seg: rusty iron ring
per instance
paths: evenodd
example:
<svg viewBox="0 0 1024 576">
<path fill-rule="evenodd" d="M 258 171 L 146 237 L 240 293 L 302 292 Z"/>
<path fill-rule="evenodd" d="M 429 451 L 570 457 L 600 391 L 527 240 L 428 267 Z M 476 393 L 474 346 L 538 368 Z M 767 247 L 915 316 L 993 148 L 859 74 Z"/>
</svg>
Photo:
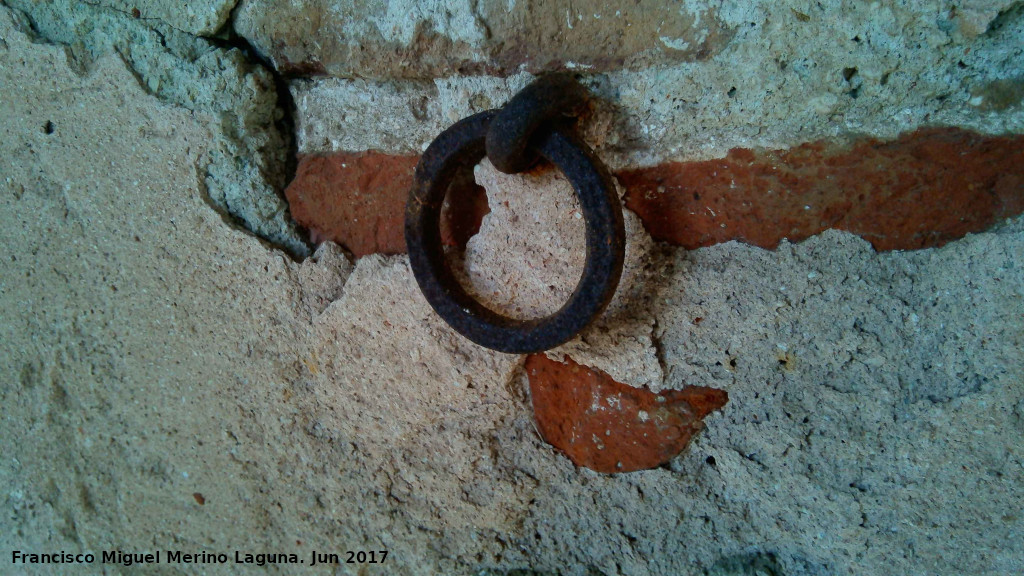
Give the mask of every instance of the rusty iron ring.
<svg viewBox="0 0 1024 576">
<path fill-rule="evenodd" d="M 424 296 L 433 308 L 452 328 L 479 345 L 506 353 L 532 353 L 547 350 L 567 341 L 589 325 L 603 312 L 614 295 L 623 267 L 625 234 L 621 207 L 612 176 L 589 147 L 569 128 L 555 125 L 531 139 L 530 147 L 543 158 L 554 164 L 567 176 L 579 200 L 586 227 L 586 259 L 582 275 L 572 295 L 558 311 L 547 317 L 525 320 L 508 318 L 487 308 L 468 294 L 454 275 L 444 253 L 440 232 L 441 209 L 448 189 L 459 169 L 477 165 L 486 155 L 485 141 L 488 129 L 499 111 L 491 110 L 465 118 L 441 133 L 424 152 L 416 168 L 414 183 L 406 209 L 405 235 L 411 267 Z"/>
<path fill-rule="evenodd" d="M 543 133 L 542 129 L 556 122 L 572 122 L 587 107 L 588 93 L 571 74 L 556 73 L 540 77 L 504 104 L 491 123 L 486 140 L 487 157 L 499 171 L 509 174 L 519 173 L 527 169 L 538 160 L 538 154 L 530 148 L 531 139 Z"/>
</svg>

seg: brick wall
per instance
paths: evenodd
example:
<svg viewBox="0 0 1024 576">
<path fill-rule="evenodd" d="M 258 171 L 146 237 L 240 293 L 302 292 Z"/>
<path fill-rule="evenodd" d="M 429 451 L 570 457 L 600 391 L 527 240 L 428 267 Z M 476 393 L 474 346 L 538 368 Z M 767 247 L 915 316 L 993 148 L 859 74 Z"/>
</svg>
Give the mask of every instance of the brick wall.
<svg viewBox="0 0 1024 576">
<path fill-rule="evenodd" d="M 626 202 L 655 241 L 689 249 L 735 240 L 772 250 L 783 239 L 797 242 L 832 228 L 853 232 L 881 251 L 937 247 L 1020 214 L 1024 207 L 1024 79 L 1014 33 L 1004 22 L 1021 10 L 1010 2 L 976 2 L 947 8 L 911 3 L 753 3 L 743 6 L 690 2 L 680 6 L 648 1 L 626 6 L 604 2 L 503 2 L 364 6 L 342 1 L 277 3 L 245 0 L 236 25 L 291 81 L 298 114 L 299 166 L 286 192 L 293 216 L 316 241 L 332 240 L 358 256 L 404 253 L 403 211 L 418 154 L 441 129 L 472 112 L 499 106 L 539 72 L 574 70 L 596 97 L 582 125 L 588 140 L 614 169 Z M 630 466 L 647 467 L 665 460 L 664 446 L 642 448 L 630 441 L 601 454 L 620 454 L 597 460 L 566 447 L 554 412 L 534 403 L 544 435 L 579 462 L 612 472 L 628 451 Z M 488 210 L 486 195 L 471 182 L 463 182 L 444 219 L 446 244 L 464 246 Z M 567 379 L 587 390 L 607 374 L 569 363 L 561 368 L 534 369 L 530 374 L 533 391 L 574 389 L 554 382 Z M 636 422 L 636 408 L 618 415 L 622 433 Z M 567 410 L 579 431 L 595 425 Z"/>
</svg>

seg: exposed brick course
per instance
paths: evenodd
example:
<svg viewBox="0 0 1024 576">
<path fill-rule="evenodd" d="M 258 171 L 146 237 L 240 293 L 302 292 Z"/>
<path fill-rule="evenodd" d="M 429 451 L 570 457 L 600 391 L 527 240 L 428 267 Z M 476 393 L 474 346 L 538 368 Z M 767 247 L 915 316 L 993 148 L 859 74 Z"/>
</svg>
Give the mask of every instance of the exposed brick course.
<svg viewBox="0 0 1024 576">
<path fill-rule="evenodd" d="M 879 250 L 914 249 L 938 246 L 972 232 L 977 232 L 1024 211 L 1024 136 L 985 136 L 955 128 L 934 128 L 912 132 L 890 142 L 864 138 L 844 147 L 818 141 L 783 151 L 732 150 L 726 158 L 700 162 L 668 163 L 653 167 L 619 172 L 617 176 L 626 189 L 626 206 L 637 213 L 655 239 L 690 249 L 735 239 L 773 249 L 783 237 L 795 242 L 833 227 L 863 236 Z M 287 194 L 294 217 L 318 240 L 332 239 L 358 256 L 373 253 L 404 253 L 403 223 L 404 207 L 417 158 L 370 152 L 341 152 L 323 156 L 304 156 Z M 468 170 L 460 185 L 452 186 L 457 213 L 447 212 L 442 228 L 446 244 L 464 246 L 487 211 L 484 189 L 472 184 Z"/>
<path fill-rule="evenodd" d="M 735 239 L 766 248 L 774 248 L 783 237 L 795 242 L 834 227 L 862 236 L 878 250 L 915 249 L 939 246 L 1024 211 L 1024 136 L 990 137 L 954 128 L 934 128 L 911 132 L 889 143 L 869 138 L 841 147 L 818 141 L 783 151 L 732 150 L 726 158 L 701 162 L 669 163 L 650 168 L 620 172 L 618 177 L 627 190 L 626 205 L 640 216 L 653 238 L 690 249 Z"/>
</svg>

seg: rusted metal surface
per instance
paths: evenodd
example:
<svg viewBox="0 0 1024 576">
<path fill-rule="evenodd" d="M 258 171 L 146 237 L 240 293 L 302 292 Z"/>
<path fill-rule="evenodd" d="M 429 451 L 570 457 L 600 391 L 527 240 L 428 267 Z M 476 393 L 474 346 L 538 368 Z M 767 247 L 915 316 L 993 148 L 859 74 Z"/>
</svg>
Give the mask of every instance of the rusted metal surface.
<svg viewBox="0 0 1024 576">
<path fill-rule="evenodd" d="M 551 118 L 553 108 L 545 108 L 534 114 L 516 104 L 504 125 L 520 140 L 507 146 L 512 165 L 520 165 L 523 157 L 514 151 L 519 149 L 551 162 L 567 176 L 579 200 L 585 221 L 586 257 L 583 274 L 572 295 L 558 311 L 547 317 L 525 320 L 508 318 L 487 308 L 467 293 L 453 273 L 443 251 L 440 232 L 440 214 L 447 190 L 460 169 L 469 169 L 486 156 L 488 135 L 504 111 L 492 109 L 461 120 L 440 134 L 423 154 L 417 167 L 406 211 L 405 235 L 411 266 L 422 292 L 435 311 L 458 332 L 481 346 L 508 353 L 532 353 L 549 349 L 567 341 L 589 325 L 604 311 L 614 294 L 622 272 L 625 237 L 622 212 L 613 179 L 604 165 L 570 127 L 560 123 L 546 123 L 543 118 Z M 554 89 L 542 79 L 539 86 L 544 90 Z M 522 118 L 523 125 L 516 124 L 515 118 Z M 527 98 L 518 102 L 537 101 Z"/>
<path fill-rule="evenodd" d="M 518 93 L 498 111 L 490 126 L 486 139 L 487 157 L 498 170 L 508 174 L 518 173 L 527 169 L 538 160 L 538 155 L 530 148 L 531 140 L 548 132 L 552 126 L 572 123 L 586 105 L 588 98 L 586 91 L 571 75 L 559 73 L 541 77 Z"/>
</svg>

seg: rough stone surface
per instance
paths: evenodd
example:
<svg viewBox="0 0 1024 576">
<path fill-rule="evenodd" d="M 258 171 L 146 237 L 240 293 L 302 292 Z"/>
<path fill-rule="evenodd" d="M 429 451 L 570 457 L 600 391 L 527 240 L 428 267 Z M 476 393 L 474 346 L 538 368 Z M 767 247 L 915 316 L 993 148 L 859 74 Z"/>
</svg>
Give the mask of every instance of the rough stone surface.
<svg viewBox="0 0 1024 576">
<path fill-rule="evenodd" d="M 1014 78 L 993 80 L 978 87 L 972 93 L 972 102 L 976 102 L 979 109 L 991 112 L 1003 112 L 1019 108 L 1024 100 L 1024 76 Z"/>
<path fill-rule="evenodd" d="M 780 149 L 825 139 L 862 135 L 888 140 L 926 126 L 956 126 L 985 134 L 1024 133 L 1024 113 L 1014 79 L 1019 79 L 1024 37 L 1024 10 L 1019 3 L 993 5 L 996 16 L 978 21 L 985 32 L 971 35 L 959 30 L 967 11 L 939 10 L 927 2 L 845 3 L 833 0 L 812 4 L 797 0 L 789 2 L 751 2 L 722 5 L 716 16 L 734 32 L 729 45 L 706 60 L 586 75 L 584 79 L 598 99 L 588 137 L 613 169 L 629 169 L 675 161 L 705 160 L 724 157 L 731 148 Z M 373 150 L 400 154 L 419 153 L 442 130 L 471 111 L 499 106 L 530 79 L 519 73 L 506 77 L 460 75 L 454 67 L 432 79 L 373 82 L 356 79 L 303 80 L 293 86 L 299 117 L 299 146 L 302 153 Z M 339 130 L 339 119 L 347 109 L 357 113 Z M 703 13 L 708 8 L 695 1 L 689 13 Z"/>
<path fill-rule="evenodd" d="M 576 464 L 602 473 L 621 473 L 654 468 L 669 461 L 679 453 L 702 427 L 703 417 L 727 404 L 727 393 L 717 389 L 690 387 L 656 394 L 616 382 L 606 374 L 586 368 L 570 360 L 559 362 L 537 353 L 526 358 L 525 369 L 529 378 L 532 403 L 538 428 L 545 440 L 566 454 Z"/>
<path fill-rule="evenodd" d="M 96 0 L 95 4 L 117 10 L 136 18 L 147 20 L 158 20 L 162 23 L 182 31 L 195 35 L 211 36 L 221 30 L 227 22 L 236 0 L 189 0 L 185 3 L 178 0 Z"/>
<path fill-rule="evenodd" d="M 284 3 L 267 0 L 243 0 L 238 12 L 237 28 L 285 73 L 381 78 L 430 78 L 449 75 L 454 71 L 471 74 L 483 72 L 505 74 L 525 70 L 580 69 L 600 71 L 622 67 L 639 67 L 708 58 L 728 44 L 732 34 L 718 18 L 713 8 L 693 6 L 687 9 L 654 0 L 640 0 L 627 4 L 602 0 L 557 0 L 541 3 L 498 0 L 441 2 L 436 1 L 358 2 L 351 0 L 306 0 Z"/>
<path fill-rule="evenodd" d="M 0 88 L 0 158 L 0 368 L 7 377 L 0 382 L 0 548 L 45 551 L 168 549 L 308 553 L 315 550 L 388 549 L 388 565 L 324 567 L 340 574 L 718 574 L 1015 574 L 1024 571 L 1022 551 L 1024 392 L 1024 317 L 1024 223 L 1020 219 L 935 249 L 877 254 L 866 241 L 836 230 L 770 251 L 736 243 L 638 258 L 652 284 L 638 283 L 667 390 L 693 385 L 726 389 L 730 399 L 681 454 L 663 468 L 609 476 L 578 468 L 538 437 L 522 358 L 483 351 L 453 333 L 422 301 L 404 257 L 366 256 L 351 267 L 331 244 L 302 265 L 232 226 L 204 199 L 204 174 L 193 167 L 219 145 L 212 114 L 169 104 L 148 94 L 116 53 L 100 58 L 82 75 L 69 66 L 66 49 L 33 43 L 0 11 Z M 491 215 L 491 241 L 530 231 Z M 509 253 L 488 266 L 520 269 L 530 283 L 539 275 Z M 50 574 L 53 566 L 3 566 L 19 573 Z M 557 191 L 541 179 L 529 185 L 537 199 Z M 238 565 L 204 566 L 209 574 L 235 574 Z M 1015 21 L 1003 15 L 981 39 Z M 273 566 L 267 573 L 294 574 L 294 566 Z"/>
<path fill-rule="evenodd" d="M 787 151 L 732 150 L 725 159 L 688 163 L 674 163 L 617 174 L 627 191 L 627 206 L 637 212 L 654 239 L 693 249 L 733 239 L 773 249 L 783 237 L 797 242 L 830 228 L 843 229 L 867 239 L 877 250 L 910 249 L 938 246 L 971 232 L 976 232 L 1024 211 L 1024 136 L 986 137 L 956 129 L 923 129 L 889 142 L 867 139 L 842 148 L 822 142 L 802 145 Z"/>
<path fill-rule="evenodd" d="M 268 515 L 272 499 L 250 508 L 245 503 L 261 492 L 271 468 L 255 465 L 287 455 L 258 439 L 296 436 L 283 430 L 295 411 L 281 400 L 295 356 L 283 355 L 303 332 L 291 319 L 306 312 L 288 259 L 228 225 L 203 199 L 202 177 L 195 167 L 216 143 L 204 114 L 164 105 L 142 92 L 131 72 L 115 54 L 97 60 L 86 77 L 69 69 L 64 48 L 33 44 L 12 26 L 6 9 L 0 13 L 0 84 L 5 94 L 19 94 L 0 103 L 1 148 L 4 161 L 0 215 L 3 252 L 0 276 L 0 361 L 3 372 L 0 483 L 3 487 L 2 549 L 41 550 L 159 549 L 167 545 L 199 548 L 214 542 L 251 549 L 296 539 L 280 527 L 281 516 Z M 7 566 L 3 570 L 31 574 L 52 573 L 53 566 Z M 71 567 L 69 573 L 95 572 L 94 567 Z M 204 494 L 204 507 L 194 501 L 195 492 Z"/>
<path fill-rule="evenodd" d="M 959 32 L 967 37 L 972 38 L 987 32 L 996 24 L 996 19 L 1019 4 L 1018 0 L 966 0 L 952 7 L 950 11 L 950 17 L 956 20 Z"/>
<path fill-rule="evenodd" d="M 13 377 L 3 381 L 0 477 L 4 486 L 0 544 L 5 550 L 231 550 L 307 552 L 355 546 L 392 551 L 391 564 L 375 573 L 468 572 L 481 548 L 469 544 L 483 535 L 507 537 L 526 510 L 524 486 L 511 476 L 495 483 L 494 468 L 505 466 L 490 456 L 497 421 L 529 417 L 507 383 L 519 359 L 482 350 L 455 336 L 418 297 L 407 261 L 364 258 L 354 270 L 330 243 L 300 265 L 227 224 L 203 197 L 201 176 L 191 168 L 215 144 L 203 115 L 163 104 L 142 92 L 119 57 L 104 57 L 83 78 L 68 68 L 62 48 L 34 44 L 3 20 L 0 48 L 0 87 L 18 88 L 21 98 L 2 100 L 0 153 L 6 158 L 0 208 L 3 257 L 0 266 L 0 368 Z M 238 573 L 233 565 L 208 567 L 209 573 Z M 501 540 L 491 540 L 489 557 L 500 556 Z M 50 567 L 26 566 L 23 573 L 51 573 Z M 462 553 L 444 542 L 465 542 Z M 153 129 L 175 127 L 170 136 Z"/>
<path fill-rule="evenodd" d="M 309 251 L 290 217 L 283 194 L 287 174 L 289 134 L 282 124 L 282 114 L 272 75 L 267 70 L 250 62 L 238 49 L 223 49 L 213 42 L 181 32 L 158 19 L 136 19 L 129 13 L 70 0 L 39 2 L 31 0 L 3 0 L 15 10 L 15 19 L 37 41 L 61 45 L 70 65 L 80 73 L 89 73 L 96 60 L 113 53 L 119 55 L 133 72 L 133 81 L 160 99 L 198 113 L 208 120 L 214 139 L 201 163 L 192 168 L 202 175 L 206 193 L 216 207 L 243 226 L 299 257 Z M 172 10 L 182 12 L 178 2 Z"/>
</svg>

